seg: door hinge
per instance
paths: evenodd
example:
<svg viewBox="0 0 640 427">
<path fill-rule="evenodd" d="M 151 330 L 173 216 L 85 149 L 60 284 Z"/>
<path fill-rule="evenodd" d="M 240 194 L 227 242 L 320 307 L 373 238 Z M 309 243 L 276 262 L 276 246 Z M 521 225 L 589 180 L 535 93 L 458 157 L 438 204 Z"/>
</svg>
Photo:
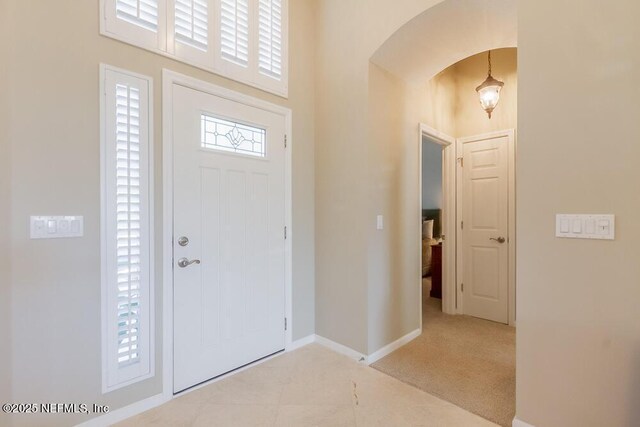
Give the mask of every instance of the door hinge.
<svg viewBox="0 0 640 427">
<path fill-rule="evenodd" d="M 286 331 L 288 326 L 287 323 L 287 319 L 285 316 L 284 321 L 284 330 Z"/>
<path fill-rule="evenodd" d="M 284 230 L 284 239 L 287 239 L 287 228 L 285 225 Z"/>
<path fill-rule="evenodd" d="M 461 292 L 464 292 L 464 283 L 461 283 Z"/>
<path fill-rule="evenodd" d="M 287 148 L 287 136 L 285 133 L 284 138 L 284 147 Z"/>
<path fill-rule="evenodd" d="M 461 228 L 463 231 L 464 227 L 464 221 L 461 221 Z"/>
<path fill-rule="evenodd" d="M 462 157 L 458 158 L 458 160 L 460 164 L 461 167 L 464 167 L 464 159 L 465 158 Z"/>
</svg>

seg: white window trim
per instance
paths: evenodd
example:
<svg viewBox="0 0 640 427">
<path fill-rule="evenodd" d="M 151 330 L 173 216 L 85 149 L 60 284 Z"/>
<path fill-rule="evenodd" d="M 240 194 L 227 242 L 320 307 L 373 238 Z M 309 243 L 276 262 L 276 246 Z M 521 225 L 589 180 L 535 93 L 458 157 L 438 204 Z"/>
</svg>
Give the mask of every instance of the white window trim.
<svg viewBox="0 0 640 427">
<path fill-rule="evenodd" d="M 146 50 L 247 85 L 288 99 L 289 54 L 289 0 L 282 0 L 282 73 L 281 80 L 274 79 L 259 72 L 258 55 L 257 12 L 258 0 L 250 0 L 250 37 L 249 68 L 243 68 L 223 59 L 215 50 L 219 48 L 219 43 L 216 32 L 217 26 L 210 27 L 208 32 L 209 36 L 209 48 L 207 52 L 198 52 L 186 45 L 175 43 L 173 17 L 174 0 L 159 0 L 158 42 L 148 40 L 148 37 L 139 38 L 135 28 L 129 30 L 108 22 L 117 19 L 110 12 L 115 4 L 115 0 L 100 0 L 100 34 L 105 36 Z M 210 13 L 209 17 L 214 23 L 220 19 L 218 9 L 219 2 L 215 0 L 209 0 Z M 128 28 L 134 25 L 122 24 Z"/>
<path fill-rule="evenodd" d="M 119 389 L 155 376 L 155 298 L 154 285 L 155 281 L 154 266 L 154 226 L 153 133 L 153 78 L 100 63 L 100 146 L 101 208 L 100 230 L 101 234 L 101 336 L 102 346 L 101 350 L 102 362 L 102 390 L 103 394 Z M 109 141 L 107 134 L 108 129 L 107 116 L 108 111 L 106 78 L 109 71 L 146 81 L 148 89 L 147 103 L 148 117 L 147 129 L 148 139 L 148 156 L 147 160 L 148 166 L 148 199 L 149 252 L 148 257 L 149 263 L 148 316 L 148 330 L 149 344 L 147 349 L 141 349 L 145 354 L 148 365 L 147 372 L 132 378 L 124 380 L 115 384 L 109 384 L 109 375 L 113 366 L 110 362 L 108 351 L 108 345 L 110 322 L 108 314 L 108 304 L 111 284 L 107 280 L 107 216 L 105 211 L 107 196 L 107 189 L 105 183 L 106 166 L 107 162 L 106 151 Z"/>
</svg>

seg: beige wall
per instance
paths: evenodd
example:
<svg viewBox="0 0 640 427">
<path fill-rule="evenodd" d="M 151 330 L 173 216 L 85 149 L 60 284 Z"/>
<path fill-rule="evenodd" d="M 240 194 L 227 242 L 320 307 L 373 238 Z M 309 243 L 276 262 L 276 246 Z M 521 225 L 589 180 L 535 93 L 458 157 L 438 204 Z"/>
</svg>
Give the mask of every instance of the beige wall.
<svg viewBox="0 0 640 427">
<path fill-rule="evenodd" d="M 156 378 L 105 395 L 101 395 L 100 324 L 99 182 L 99 63 L 103 62 L 154 77 L 155 95 L 155 132 L 156 234 L 161 234 L 161 128 L 161 71 L 164 67 L 289 107 L 293 109 L 293 183 L 294 265 L 293 278 L 294 340 L 314 332 L 314 108 L 314 1 L 292 1 L 290 9 L 291 22 L 290 73 L 290 98 L 286 100 L 98 35 L 98 0 L 86 1 L 65 0 L 54 2 L 30 0 L 4 0 L 1 5 L 14 8 L 9 18 L 20 30 L 20 37 L 15 38 L 12 53 L 3 59 L 13 73 L 11 107 L 11 225 L 13 320 L 11 349 L 13 356 L 13 400 L 20 402 L 82 402 L 108 404 L 113 410 L 161 391 L 162 305 L 161 263 L 157 262 L 156 305 Z M 85 235 L 82 239 L 28 240 L 28 216 L 35 214 L 76 214 L 85 216 Z M 20 417 L 18 424 L 39 423 L 50 425 L 74 423 L 82 418 L 60 415 L 53 417 Z M 10 45 L 9 39 L 1 38 L 0 43 L 5 50 Z M 155 259 L 161 260 L 160 238 Z M 3 79 L 2 94 L 10 86 Z"/>
<path fill-rule="evenodd" d="M 361 216 L 367 227 L 367 239 L 368 335 L 368 355 L 400 336 L 403 331 L 411 331 L 420 326 L 417 322 L 419 315 L 417 278 L 411 287 L 406 265 L 415 265 L 418 256 L 417 250 L 408 250 L 401 244 L 406 237 L 404 230 L 409 224 L 402 219 L 417 215 L 416 200 L 404 199 L 397 189 L 411 175 L 406 173 L 415 168 L 417 155 L 411 159 L 404 155 L 409 150 L 417 154 L 417 142 L 418 134 L 416 129 L 413 141 L 407 139 L 405 133 L 405 121 L 410 109 L 405 83 L 372 63 L 369 68 L 369 132 L 363 158 L 369 165 L 366 182 L 368 186 L 367 207 Z M 376 215 L 384 215 L 384 230 L 376 230 Z M 417 183 L 405 182 L 408 186 Z"/>
<path fill-rule="evenodd" d="M 418 104 L 420 109 L 419 116 L 419 122 L 427 125 L 450 136 L 455 137 L 457 133 L 457 127 L 456 112 L 458 103 L 457 94 L 457 85 L 455 67 L 453 66 L 446 69 L 437 75 L 424 85 L 411 88 L 411 93 L 418 97 Z"/>
<path fill-rule="evenodd" d="M 369 68 L 369 134 L 365 151 L 368 162 L 368 197 L 367 214 L 361 216 L 367 223 L 367 265 L 368 355 L 421 327 L 420 310 L 421 245 L 420 236 L 421 207 L 419 201 L 419 184 L 420 149 L 419 123 L 427 123 L 436 128 L 451 134 L 455 132 L 456 91 L 455 74 L 452 70 L 439 74 L 426 85 L 410 85 L 372 63 Z M 376 215 L 384 215 L 384 230 L 376 230 Z"/>
<path fill-rule="evenodd" d="M 0 5 L 0 40 L 6 40 L 8 43 L 0 43 L 0 70 L 0 99 L 0 224 L 4 224 L 0 229 L 0 341 L 1 345 L 0 350 L 0 403 L 11 402 L 11 312 L 10 259 L 10 189 L 11 167 L 10 132 L 10 112 L 9 93 L 11 86 L 8 63 L 5 59 L 10 57 L 13 34 L 13 28 L 12 23 L 8 18 L 10 12 L 9 3 L 2 1 Z M 8 426 L 10 421 L 6 414 L 0 412 L 0 424 Z"/>
<path fill-rule="evenodd" d="M 388 0 L 320 0 L 318 4 L 317 16 L 316 159 L 316 333 L 365 354 L 371 347 L 368 342 L 368 297 L 369 261 L 368 238 L 375 230 L 375 219 L 369 207 L 369 167 L 367 157 L 369 131 L 368 127 L 369 59 L 377 49 L 395 30 L 439 0 L 397 0 L 391 8 Z"/>
<path fill-rule="evenodd" d="M 520 419 L 537 426 L 640 426 L 640 230 L 639 213 L 640 151 L 640 87 L 637 80 L 640 75 L 640 3 L 621 0 L 601 1 L 597 0 L 565 1 L 519 2 L 519 121 L 517 187 L 518 192 L 517 345 L 517 414 Z M 616 213 L 616 241 L 567 240 L 554 238 L 554 222 L 556 213 Z"/>
</svg>

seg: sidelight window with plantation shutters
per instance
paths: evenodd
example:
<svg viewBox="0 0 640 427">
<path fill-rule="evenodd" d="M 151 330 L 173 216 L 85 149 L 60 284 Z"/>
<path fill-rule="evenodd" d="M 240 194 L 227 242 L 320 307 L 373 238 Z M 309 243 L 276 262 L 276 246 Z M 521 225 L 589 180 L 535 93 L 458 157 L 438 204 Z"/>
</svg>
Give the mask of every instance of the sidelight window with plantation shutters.
<svg viewBox="0 0 640 427">
<path fill-rule="evenodd" d="M 102 66 L 102 165 L 101 169 L 102 203 L 101 239 L 102 243 L 103 355 L 103 390 L 108 391 L 129 384 L 152 375 L 152 283 L 150 175 L 151 118 L 150 113 L 151 79 L 106 66 Z"/>
<path fill-rule="evenodd" d="M 101 34 L 149 50 L 284 97 L 288 96 L 288 0 L 101 0 Z"/>
</svg>

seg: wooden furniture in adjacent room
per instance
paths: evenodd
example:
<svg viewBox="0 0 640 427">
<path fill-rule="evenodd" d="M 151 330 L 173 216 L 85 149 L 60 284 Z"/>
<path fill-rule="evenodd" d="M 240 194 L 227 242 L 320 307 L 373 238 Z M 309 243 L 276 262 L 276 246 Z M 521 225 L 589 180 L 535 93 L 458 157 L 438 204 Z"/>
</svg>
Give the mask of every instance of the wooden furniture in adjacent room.
<svg viewBox="0 0 640 427">
<path fill-rule="evenodd" d="M 430 296 L 436 298 L 442 298 L 442 243 L 434 245 L 431 245 L 432 252 L 431 263 L 431 274 L 432 280 L 431 287 Z"/>
</svg>

